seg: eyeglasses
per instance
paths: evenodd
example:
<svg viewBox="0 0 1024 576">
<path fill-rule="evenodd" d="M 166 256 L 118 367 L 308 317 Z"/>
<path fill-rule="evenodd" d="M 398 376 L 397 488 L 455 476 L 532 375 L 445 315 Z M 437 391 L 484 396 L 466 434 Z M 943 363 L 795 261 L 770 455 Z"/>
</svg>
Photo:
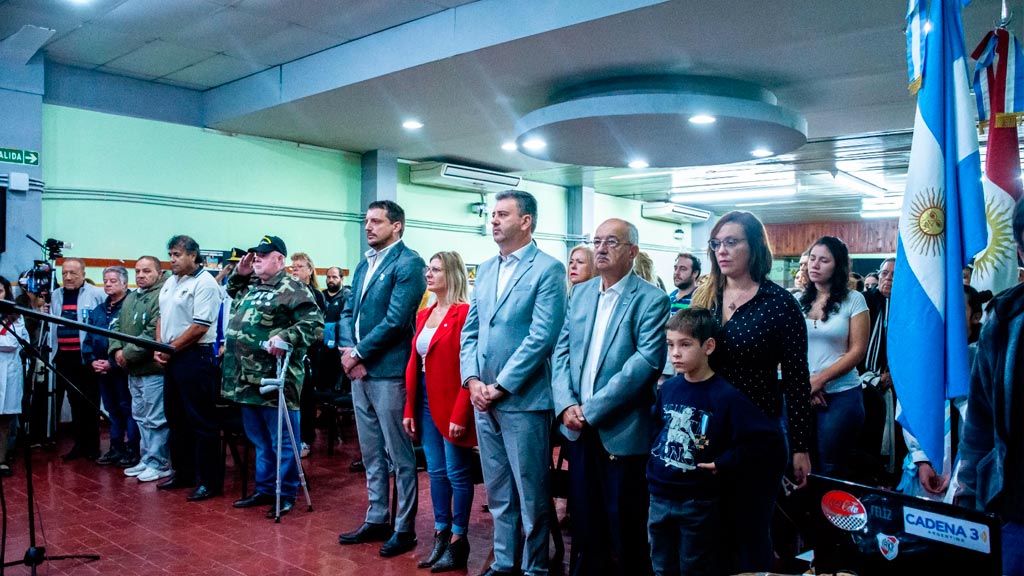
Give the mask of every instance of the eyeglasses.
<svg viewBox="0 0 1024 576">
<path fill-rule="evenodd" d="M 443 272 L 443 268 L 435 267 L 431 267 L 429 266 L 424 268 L 424 274 L 430 273 L 436 275 L 440 274 Z"/>
<path fill-rule="evenodd" d="M 611 237 L 606 239 L 598 238 L 593 238 L 592 243 L 594 248 L 598 249 L 604 246 L 610 249 L 614 249 L 620 246 L 625 245 L 629 245 L 629 242 L 620 242 L 616 237 Z"/>
<path fill-rule="evenodd" d="M 708 246 L 711 251 L 716 252 L 723 246 L 729 251 L 734 250 L 737 246 L 746 241 L 744 238 L 738 238 L 728 237 L 723 240 L 712 239 L 708 241 Z"/>
</svg>

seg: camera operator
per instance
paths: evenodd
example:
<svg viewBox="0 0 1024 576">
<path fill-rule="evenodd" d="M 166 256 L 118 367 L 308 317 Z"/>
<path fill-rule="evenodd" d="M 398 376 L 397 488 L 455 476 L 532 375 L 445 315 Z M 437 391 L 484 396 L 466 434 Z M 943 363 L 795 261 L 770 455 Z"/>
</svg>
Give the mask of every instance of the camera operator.
<svg viewBox="0 0 1024 576">
<path fill-rule="evenodd" d="M 260 243 L 241 259 L 228 282 L 228 292 L 235 300 L 234 310 L 228 325 L 223 366 L 223 396 L 241 404 L 242 420 L 246 434 L 255 447 L 255 476 L 256 490 L 253 495 L 235 502 L 233 507 L 242 508 L 273 504 L 275 494 L 278 397 L 276 391 L 270 398 L 259 393 L 262 378 L 277 378 L 277 357 L 285 356 L 285 351 L 273 345 L 277 342 L 288 343 L 292 348 L 284 385 L 287 413 L 293 431 L 299 431 L 299 402 L 304 376 L 303 358 L 309 345 L 320 336 L 323 326 L 323 317 L 310 291 L 304 283 L 289 276 L 285 269 L 286 245 L 277 236 L 264 236 Z M 298 471 L 291 441 L 282 438 L 280 460 L 282 481 L 280 514 L 285 514 L 293 508 L 298 487 Z M 276 517 L 272 507 L 267 514 L 267 519 Z"/>
<path fill-rule="evenodd" d="M 90 364 L 85 361 L 81 348 L 86 334 L 73 328 L 57 326 L 50 330 L 51 359 L 59 372 L 76 386 L 81 394 L 72 391 L 68 397 L 71 409 L 74 447 L 61 458 L 68 461 L 83 457 L 92 460 L 99 458 L 99 415 L 97 411 L 100 399 L 98 380 Z M 106 297 L 104 290 L 85 282 L 85 262 L 78 258 L 64 258 L 61 267 L 63 286 L 53 290 L 49 312 L 53 315 L 74 321 L 85 322 L 88 311 L 101 304 Z M 66 390 L 64 380 L 51 375 L 55 380 L 56 401 L 54 405 L 55 421 L 59 421 Z"/>
<path fill-rule="evenodd" d="M 171 238 L 167 246 L 173 276 L 166 280 L 159 294 L 160 315 L 156 332 L 159 340 L 174 347 L 173 355 L 154 351 L 154 359 L 165 367 L 164 388 L 165 412 L 170 429 L 171 461 L 175 474 L 157 486 L 167 490 L 196 486 L 186 499 L 191 502 L 206 500 L 219 495 L 223 487 L 223 460 L 220 450 L 220 429 L 216 409 L 219 398 L 219 372 L 213 348 L 216 335 L 211 328 L 217 320 L 221 304 L 221 293 L 213 277 L 202 268 L 198 242 L 189 236 L 179 235 Z"/>
</svg>

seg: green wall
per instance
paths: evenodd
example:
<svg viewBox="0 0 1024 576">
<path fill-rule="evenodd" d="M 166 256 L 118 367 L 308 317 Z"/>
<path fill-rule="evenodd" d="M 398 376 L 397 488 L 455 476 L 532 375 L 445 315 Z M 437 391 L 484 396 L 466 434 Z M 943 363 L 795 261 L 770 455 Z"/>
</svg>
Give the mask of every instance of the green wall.
<svg viewBox="0 0 1024 576">
<path fill-rule="evenodd" d="M 48 191 L 43 196 L 43 236 L 74 242 L 75 248 L 65 255 L 96 258 L 132 259 L 143 254 L 166 255 L 166 242 L 173 234 L 190 234 L 206 249 L 248 248 L 266 233 L 284 238 L 290 251 L 307 251 L 319 267 L 337 265 L 353 268 L 358 258 L 360 164 L 358 155 L 257 138 L 227 135 L 204 129 L 55 106 L 43 106 L 43 176 Z M 90 270 L 90 278 L 99 279 L 99 274 Z"/>
</svg>

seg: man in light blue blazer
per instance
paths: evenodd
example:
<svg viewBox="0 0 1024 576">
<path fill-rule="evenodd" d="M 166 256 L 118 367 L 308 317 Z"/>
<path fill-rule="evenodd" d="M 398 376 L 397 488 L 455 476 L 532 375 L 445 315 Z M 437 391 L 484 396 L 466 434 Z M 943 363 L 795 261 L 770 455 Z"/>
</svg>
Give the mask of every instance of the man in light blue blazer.
<svg viewBox="0 0 1024 576">
<path fill-rule="evenodd" d="M 605 221 L 594 234 L 595 267 L 600 276 L 576 287 L 570 298 L 566 318 L 553 355 L 555 413 L 559 415 L 561 432 L 570 440 L 565 447 L 569 468 L 569 494 L 575 574 L 648 574 L 651 570 L 646 528 L 649 503 L 646 475 L 651 433 L 651 407 L 654 401 L 657 381 L 667 357 L 664 327 L 671 307 L 666 294 L 631 271 L 638 251 L 638 229 L 628 221 L 613 219 Z"/>
<path fill-rule="evenodd" d="M 536 227 L 537 209 L 535 197 L 523 191 L 499 192 L 492 216 L 492 237 L 499 247 L 499 255 L 479 265 L 471 307 L 462 333 L 461 369 L 464 386 L 469 389 L 473 405 L 488 505 L 494 519 L 494 562 L 483 574 L 487 576 L 501 576 L 521 570 L 524 575 L 547 575 L 550 495 L 548 481 L 550 462 L 549 439 L 552 417 L 550 356 L 564 319 L 566 289 L 564 264 L 539 250 L 531 238 Z"/>
<path fill-rule="evenodd" d="M 357 267 L 353 277 L 351 297 L 345 302 L 339 325 L 339 344 L 342 366 L 352 381 L 352 392 L 356 424 L 366 476 L 369 504 L 364 524 L 356 531 L 339 535 L 339 543 L 345 545 L 387 540 L 378 553 L 386 558 L 414 550 L 416 543 L 414 525 L 417 503 L 416 461 L 413 446 L 402 425 L 406 398 L 405 369 L 410 354 L 416 311 L 426 288 L 423 259 L 401 241 L 405 223 L 405 211 L 396 203 L 386 200 L 370 203 L 365 220 L 365 230 L 370 248 Z M 397 490 L 397 512 L 393 534 L 389 522 L 389 459 L 395 473 Z"/>
</svg>

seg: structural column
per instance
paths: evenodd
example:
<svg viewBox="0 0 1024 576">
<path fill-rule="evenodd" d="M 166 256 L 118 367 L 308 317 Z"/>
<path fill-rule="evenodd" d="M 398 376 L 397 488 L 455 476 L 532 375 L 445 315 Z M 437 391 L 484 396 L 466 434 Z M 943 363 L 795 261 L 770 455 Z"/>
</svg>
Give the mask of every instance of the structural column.
<svg viewBox="0 0 1024 576">
<path fill-rule="evenodd" d="M 589 242 L 597 225 L 594 221 L 594 200 L 595 188 L 588 186 L 581 185 L 567 187 L 567 238 L 566 242 L 568 251 L 585 240 Z"/>
<path fill-rule="evenodd" d="M 381 200 L 397 201 L 397 156 L 393 151 L 379 149 L 364 153 L 361 158 L 361 196 L 360 207 L 361 213 L 365 214 L 370 203 Z M 360 234 L 360 257 L 369 248 L 364 234 Z"/>
<path fill-rule="evenodd" d="M 41 240 L 42 221 L 41 212 L 42 197 L 40 183 L 42 179 L 41 165 L 46 155 L 41 153 L 42 137 L 42 104 L 44 88 L 44 69 L 42 55 L 36 55 L 26 63 L 8 60 L 0 55 L 0 193 L 6 194 L 6 212 L 4 216 L 6 236 L 6 249 L 0 256 L 0 273 L 15 285 L 19 273 L 31 267 L 33 260 L 40 258 L 41 250 L 27 238 L 26 233 Z"/>
</svg>

